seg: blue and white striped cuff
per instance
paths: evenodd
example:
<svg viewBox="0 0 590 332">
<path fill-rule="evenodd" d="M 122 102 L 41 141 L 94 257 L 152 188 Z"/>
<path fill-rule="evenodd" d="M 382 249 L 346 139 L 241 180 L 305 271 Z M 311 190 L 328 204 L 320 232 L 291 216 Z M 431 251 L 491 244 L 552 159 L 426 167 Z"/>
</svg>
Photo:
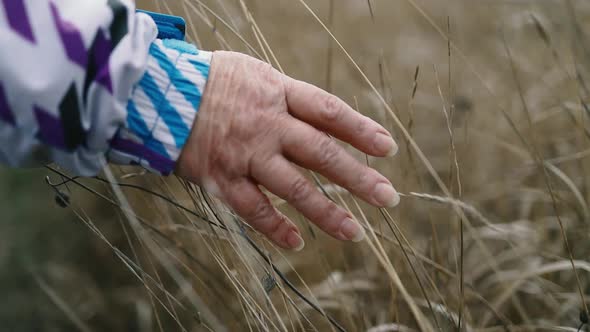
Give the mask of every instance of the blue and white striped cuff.
<svg viewBox="0 0 590 332">
<path fill-rule="evenodd" d="M 195 46 L 178 40 L 161 40 L 157 39 L 150 48 L 147 71 L 134 88 L 127 107 L 127 122 L 112 141 L 108 156 L 110 161 L 114 163 L 140 165 L 148 169 L 164 175 L 172 174 L 181 151 L 189 135 L 198 111 L 209 73 L 212 53 L 198 50 Z"/>
</svg>

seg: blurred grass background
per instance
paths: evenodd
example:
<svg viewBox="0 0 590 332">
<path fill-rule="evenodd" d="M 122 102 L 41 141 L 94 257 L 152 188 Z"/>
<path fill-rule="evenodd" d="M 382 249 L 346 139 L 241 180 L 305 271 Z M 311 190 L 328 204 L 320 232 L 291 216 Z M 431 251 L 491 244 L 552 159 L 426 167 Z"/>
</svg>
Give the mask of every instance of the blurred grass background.
<svg viewBox="0 0 590 332">
<path fill-rule="evenodd" d="M 77 314 L 100 331 L 134 331 L 134 302 L 132 292 L 125 293 L 137 287 L 136 281 L 114 256 L 112 251 L 102 243 L 74 215 L 71 210 L 60 207 L 55 200 L 55 193 L 45 182 L 45 177 L 51 174 L 44 169 L 28 170 L 1 170 L 0 210 L 3 211 L 0 221 L 0 331 L 78 331 L 65 314 L 40 286 L 35 277 L 50 281 L 52 289 L 65 299 L 69 307 L 76 308 Z M 101 204 L 94 199 L 85 198 L 89 211 L 105 233 L 116 243 L 123 245 L 120 229 L 115 229 L 115 213 L 111 210 L 100 210 Z"/>
<path fill-rule="evenodd" d="M 400 144 L 399 157 L 386 160 L 369 159 L 369 163 L 388 176 L 405 195 L 399 207 L 389 211 L 415 251 L 427 258 L 406 260 L 379 211 L 358 203 L 372 226 L 390 239 L 381 241 L 397 272 L 430 323 L 445 331 L 457 330 L 456 314 L 463 312 L 463 331 L 548 330 L 576 331 L 582 304 L 556 218 L 562 219 L 579 272 L 580 282 L 585 299 L 590 291 L 588 278 L 590 245 L 588 206 L 590 192 L 589 135 L 586 82 L 590 60 L 590 1 L 439 1 L 331 0 L 308 2 L 312 9 L 325 22 L 371 80 L 422 149 L 454 197 L 475 207 L 482 217 L 467 212 L 476 230 L 465 233 L 461 273 L 460 219 L 449 204 L 435 201 L 444 195 L 383 106 L 325 32 L 298 1 L 276 0 L 202 1 L 264 54 L 258 42 L 263 35 L 286 73 L 331 91 L 390 129 Z M 208 330 L 178 304 L 167 304 L 178 311 L 171 315 L 154 302 L 172 300 L 156 289 L 152 296 L 111 248 L 81 220 L 91 220 L 110 243 L 135 260 L 188 308 L 189 297 L 162 271 L 153 255 L 132 235 L 128 241 L 124 231 L 131 232 L 124 215 L 110 204 L 70 183 L 64 190 L 72 200 L 71 210 L 55 203 L 55 191 L 44 182 L 48 174 L 54 183 L 62 180 L 47 170 L 4 170 L 0 168 L 0 331 L 143 331 Z M 280 307 L 286 300 L 276 288 L 265 296 L 257 287 L 270 275 L 254 252 L 239 240 L 197 224 L 193 218 L 152 196 L 125 188 L 135 212 L 173 240 L 160 242 L 164 252 L 175 251 L 179 267 L 206 304 L 231 331 L 275 330 L 274 306 L 290 330 L 331 330 L 327 321 L 296 298 L 291 299 L 312 323 L 294 323 L 299 313 Z M 283 257 L 262 240 L 252 235 L 270 253 L 277 266 L 350 331 L 407 331 L 421 327 L 369 244 L 341 244 L 319 233 L 288 207 L 279 206 L 305 229 L 306 251 Z M 144 1 L 138 1 L 138 7 L 189 17 L 190 40 L 207 49 L 229 48 L 246 53 L 250 50 L 198 1 Z M 209 210 L 196 190 L 185 187 L 176 180 L 144 175 L 122 180 L 153 189 L 206 215 L 231 216 L 219 206 Z M 553 168 L 549 176 L 554 192 L 550 193 L 542 170 L 531 157 L 532 145 Z M 109 186 L 95 180 L 81 180 L 111 198 Z M 438 314 L 431 315 L 417 280 L 421 280 Z M 439 32 L 450 35 L 455 46 L 449 59 L 449 45 Z M 343 201 L 362 219 L 351 198 L 344 194 Z M 458 276 L 462 276 L 468 290 L 461 296 Z M 522 103 L 523 98 L 533 119 L 530 127 Z M 136 170 L 126 169 L 117 171 L 119 178 Z M 434 196 L 429 198 L 410 195 L 411 191 Z M 244 14 L 245 5 L 254 21 Z M 511 127 L 502 112 L 516 125 Z M 196 256 L 188 259 L 184 249 Z"/>
</svg>

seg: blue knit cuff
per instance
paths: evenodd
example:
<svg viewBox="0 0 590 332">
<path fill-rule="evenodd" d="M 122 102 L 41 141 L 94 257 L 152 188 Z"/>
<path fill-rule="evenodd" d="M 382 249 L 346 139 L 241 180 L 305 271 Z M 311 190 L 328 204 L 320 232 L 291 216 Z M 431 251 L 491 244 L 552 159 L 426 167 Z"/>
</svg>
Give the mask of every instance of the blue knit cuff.
<svg viewBox="0 0 590 332">
<path fill-rule="evenodd" d="M 174 171 L 176 162 L 192 128 L 201 100 L 209 74 L 212 53 L 198 50 L 194 46 L 178 40 L 161 40 L 157 39 L 150 47 L 147 71 L 135 87 L 127 107 L 127 126 L 121 129 L 111 143 L 112 149 L 109 153 L 109 159 L 113 162 L 121 164 L 137 164 L 161 174 L 167 175 Z"/>
<path fill-rule="evenodd" d="M 174 39 L 183 41 L 185 37 L 186 29 L 186 25 L 185 20 L 181 17 L 152 12 L 143 10 L 135 10 L 138 12 L 143 13 L 149 15 L 153 19 L 157 26 L 158 30 L 158 39 Z"/>
</svg>

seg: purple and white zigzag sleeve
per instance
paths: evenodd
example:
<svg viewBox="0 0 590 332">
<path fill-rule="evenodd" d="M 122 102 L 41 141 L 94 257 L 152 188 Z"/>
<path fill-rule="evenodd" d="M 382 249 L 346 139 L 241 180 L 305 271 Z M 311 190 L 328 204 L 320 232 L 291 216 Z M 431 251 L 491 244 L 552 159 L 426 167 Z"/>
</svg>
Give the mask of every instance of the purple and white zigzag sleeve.
<svg viewBox="0 0 590 332">
<path fill-rule="evenodd" d="M 87 176 L 96 174 L 104 166 L 100 163 L 111 147 L 112 140 L 122 128 L 128 127 L 128 102 L 134 87 L 142 78 L 147 68 L 149 51 L 157 35 L 157 29 L 153 20 L 145 14 L 136 14 L 132 0 L 0 0 L 0 163 L 15 166 L 29 164 L 41 155 L 42 161 L 53 161 L 79 175 Z"/>
</svg>

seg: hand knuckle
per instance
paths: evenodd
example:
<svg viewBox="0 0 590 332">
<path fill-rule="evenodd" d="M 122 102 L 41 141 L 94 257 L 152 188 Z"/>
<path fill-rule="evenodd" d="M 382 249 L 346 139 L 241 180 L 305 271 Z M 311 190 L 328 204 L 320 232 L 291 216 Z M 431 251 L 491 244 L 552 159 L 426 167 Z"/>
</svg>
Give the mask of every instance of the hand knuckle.
<svg viewBox="0 0 590 332">
<path fill-rule="evenodd" d="M 318 161 L 318 168 L 323 171 L 331 168 L 337 161 L 340 153 L 340 149 L 338 145 L 328 138 L 323 136 L 319 143 L 318 148 L 317 163 Z"/>
<path fill-rule="evenodd" d="M 333 95 L 329 95 L 324 99 L 324 103 L 322 113 L 324 120 L 329 121 L 337 121 L 342 115 L 343 109 L 341 106 L 341 102 L 339 98 Z"/>
<path fill-rule="evenodd" d="M 275 213 L 274 207 L 270 204 L 264 199 L 259 199 L 254 206 L 251 212 L 251 219 L 254 220 L 258 221 L 267 219 L 272 218 Z"/>
<path fill-rule="evenodd" d="M 287 113 L 287 108 L 285 96 L 285 88 L 283 84 L 283 80 L 281 74 L 269 64 L 261 61 L 258 61 L 254 64 L 253 69 L 257 76 L 258 85 L 256 102 L 255 109 L 266 109 L 270 108 L 281 113 Z"/>
<path fill-rule="evenodd" d="M 285 217 L 281 215 L 277 217 L 276 221 L 273 222 L 269 224 L 267 229 L 263 231 L 266 233 L 264 234 L 268 234 L 271 238 L 276 236 L 281 233 L 282 226 L 286 223 L 289 223 L 286 221 L 286 217 Z"/>
<path fill-rule="evenodd" d="M 366 131 L 368 127 L 369 123 L 369 119 L 366 117 L 362 117 L 356 124 L 356 134 L 360 136 L 361 135 L 363 135 Z"/>
<path fill-rule="evenodd" d="M 262 61 L 256 61 L 254 65 L 254 70 L 259 73 L 262 77 L 270 81 L 276 81 L 277 79 L 276 75 L 275 70 L 270 64 Z"/>
<path fill-rule="evenodd" d="M 365 192 L 369 190 L 373 187 L 375 182 L 375 178 L 374 171 L 368 167 L 361 165 L 356 173 L 357 175 L 353 181 L 353 182 L 349 184 L 349 189 L 355 192 Z"/>
<path fill-rule="evenodd" d="M 298 81 L 292 78 L 285 75 L 281 75 L 281 82 L 284 93 L 287 95 L 295 89 L 296 89 L 296 83 L 300 81 Z"/>
<path fill-rule="evenodd" d="M 344 216 L 340 216 L 338 215 L 343 214 L 342 211 L 338 205 L 329 200 L 327 206 L 323 210 L 321 216 L 321 220 L 326 221 L 326 231 L 331 232 L 337 232 L 339 229 L 339 223 L 333 222 L 328 221 L 340 220 L 344 218 Z"/>
<path fill-rule="evenodd" d="M 295 180 L 291 185 L 289 190 L 288 199 L 291 203 L 297 204 L 306 200 L 311 193 L 311 186 L 305 178 L 302 177 Z"/>
</svg>

